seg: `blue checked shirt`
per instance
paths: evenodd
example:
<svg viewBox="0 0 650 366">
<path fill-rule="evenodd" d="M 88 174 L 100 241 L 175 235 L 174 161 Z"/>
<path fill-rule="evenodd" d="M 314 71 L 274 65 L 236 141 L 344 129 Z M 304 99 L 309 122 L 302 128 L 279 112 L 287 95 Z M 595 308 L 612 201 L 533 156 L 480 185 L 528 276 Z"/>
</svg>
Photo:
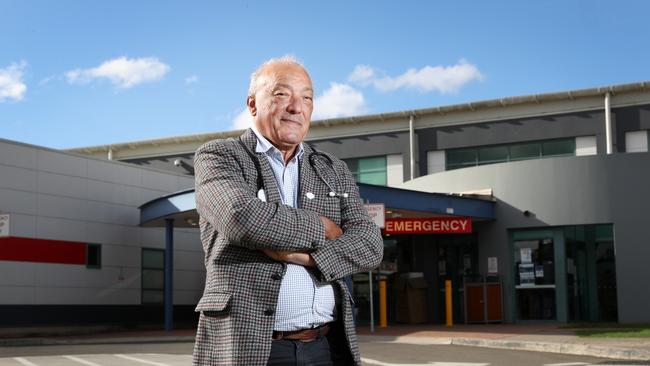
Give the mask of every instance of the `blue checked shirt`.
<svg viewBox="0 0 650 366">
<path fill-rule="evenodd" d="M 311 328 L 334 320 L 335 312 L 335 297 L 332 285 L 328 283 L 319 283 L 303 266 L 292 264 L 287 264 L 287 269 L 281 283 L 276 311 L 274 331 L 290 331 Z M 295 155 L 286 165 L 281 152 L 253 127 L 253 131 L 257 137 L 256 152 L 264 152 L 273 171 L 279 189 L 283 204 L 293 207 L 298 207 L 299 167 L 299 162 L 305 151 L 301 143 Z"/>
</svg>

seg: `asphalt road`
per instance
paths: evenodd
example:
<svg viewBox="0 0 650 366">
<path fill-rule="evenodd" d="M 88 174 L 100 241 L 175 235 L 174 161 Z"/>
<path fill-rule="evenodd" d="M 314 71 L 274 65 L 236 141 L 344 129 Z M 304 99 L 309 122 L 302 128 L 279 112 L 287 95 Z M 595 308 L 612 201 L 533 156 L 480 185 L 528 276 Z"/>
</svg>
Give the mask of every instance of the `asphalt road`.
<svg viewBox="0 0 650 366">
<path fill-rule="evenodd" d="M 360 346 L 365 366 L 489 366 L 563 366 L 614 365 L 618 366 L 631 365 L 650 365 L 650 362 L 621 361 L 583 356 L 576 356 L 535 352 L 500 350 L 474 347 L 426 345 L 416 345 L 389 343 L 362 342 Z M 147 343 L 143 344 L 76 345 L 25 347 L 0 347 L 0 366 L 141 366 L 145 365 L 162 366 L 191 366 L 191 354 L 193 343 Z"/>
</svg>

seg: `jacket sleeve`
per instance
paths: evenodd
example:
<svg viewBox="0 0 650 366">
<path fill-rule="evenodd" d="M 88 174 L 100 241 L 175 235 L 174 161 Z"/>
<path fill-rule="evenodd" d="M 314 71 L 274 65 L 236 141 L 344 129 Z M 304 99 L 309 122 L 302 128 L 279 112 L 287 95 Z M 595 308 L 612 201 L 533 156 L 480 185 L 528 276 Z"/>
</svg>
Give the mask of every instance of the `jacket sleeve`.
<svg viewBox="0 0 650 366">
<path fill-rule="evenodd" d="M 363 206 L 356 183 L 346 164 L 337 159 L 333 159 L 333 166 L 339 178 L 339 191 L 349 193 L 348 198 L 341 198 L 341 226 L 343 234 L 334 240 L 321 239 L 315 251 L 311 254 L 321 275 L 321 280 L 330 281 L 336 280 L 355 273 L 372 270 L 380 264 L 383 256 L 383 240 L 379 229 L 374 223 Z"/>
<path fill-rule="evenodd" d="M 220 235 L 224 235 L 231 243 L 252 249 L 266 248 L 285 251 L 312 251 L 324 236 L 324 228 L 317 213 L 288 206 L 278 203 L 270 203 L 261 201 L 245 179 L 241 163 L 237 158 L 237 144 L 231 140 L 216 140 L 205 144 L 198 149 L 194 157 L 196 206 L 199 215 L 213 226 Z"/>
</svg>

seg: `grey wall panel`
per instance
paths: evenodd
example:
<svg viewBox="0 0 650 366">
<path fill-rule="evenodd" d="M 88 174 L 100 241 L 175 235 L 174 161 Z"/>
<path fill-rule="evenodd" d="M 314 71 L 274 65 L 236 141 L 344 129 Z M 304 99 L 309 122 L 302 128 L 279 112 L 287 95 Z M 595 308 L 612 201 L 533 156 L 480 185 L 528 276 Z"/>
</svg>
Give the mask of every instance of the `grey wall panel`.
<svg viewBox="0 0 650 366">
<path fill-rule="evenodd" d="M 481 269 L 485 270 L 487 258 L 495 253 L 499 256 L 499 270 L 505 270 L 506 281 L 511 285 L 505 287 L 505 297 L 512 296 L 511 254 L 507 248 L 509 229 L 540 228 L 554 226 L 614 223 L 619 309 L 619 321 L 624 322 L 650 322 L 650 291 L 640 291 L 640 279 L 650 279 L 650 267 L 646 264 L 650 255 L 650 234 L 647 229 L 650 225 L 650 215 L 646 214 L 650 203 L 650 197 L 647 193 L 650 182 L 650 153 L 637 153 L 544 159 L 489 165 L 434 174 L 405 183 L 404 187 L 436 192 L 458 192 L 491 187 L 498 201 L 495 207 L 496 221 L 478 226 L 480 263 Z M 531 212 L 530 217 L 522 214 L 527 210 Z M 512 309 L 507 309 L 506 314 L 510 314 Z"/>
<path fill-rule="evenodd" d="M 38 214 L 42 216 L 58 218 L 62 218 L 80 220 L 85 220 L 90 217 L 88 210 L 88 201 L 69 197 L 39 194 L 37 199 L 38 209 Z"/>
<path fill-rule="evenodd" d="M 45 217 L 46 216 L 38 216 L 36 223 L 36 238 L 47 239 L 69 241 L 85 242 L 87 238 L 87 231 L 85 222 L 72 219 Z"/>
<path fill-rule="evenodd" d="M 28 192 L 10 189 L 4 189 L 0 188 L 0 210 L 4 213 L 19 213 L 29 215 L 36 215 L 37 211 L 37 194 L 32 192 Z"/>
<path fill-rule="evenodd" d="M 39 150 L 37 154 L 37 164 L 38 170 L 79 177 L 86 177 L 88 160 L 86 157 L 76 156 L 69 154 L 64 154 L 59 152 L 44 150 Z"/>
<path fill-rule="evenodd" d="M 342 159 L 393 154 L 401 154 L 408 153 L 409 145 L 408 133 L 393 133 L 387 134 L 342 138 L 314 141 L 310 143 L 319 150 L 329 152 Z"/>
<path fill-rule="evenodd" d="M 35 191 L 37 183 L 37 172 L 31 169 L 23 168 L 0 164 L 0 170 L 2 173 L 2 177 L 0 180 L 0 188 L 4 188 L 25 191 Z"/>
<path fill-rule="evenodd" d="M 110 162 L 106 162 L 97 160 L 93 160 L 92 163 L 88 164 L 88 178 L 108 182 L 124 184 L 136 186 L 141 186 L 142 178 L 141 179 L 142 169 L 135 166 L 128 166 L 125 164 L 117 164 Z"/>
<path fill-rule="evenodd" d="M 125 269 L 132 269 L 137 271 L 139 277 L 139 272 L 141 265 L 141 247 L 136 243 L 126 243 L 122 245 L 102 245 L 102 265 L 108 267 L 112 266 L 115 267 L 122 267 Z"/>
<path fill-rule="evenodd" d="M 83 178 L 47 172 L 39 171 L 37 177 L 37 189 L 38 193 L 60 196 L 70 197 L 80 199 L 86 199 L 88 195 L 87 180 Z"/>
<path fill-rule="evenodd" d="M 32 146 L 24 145 L 0 139 L 0 164 L 31 169 L 37 169 L 37 154 L 38 150 L 34 149 Z"/>
<path fill-rule="evenodd" d="M 151 172 L 146 172 L 146 174 L 142 174 L 142 186 L 149 189 L 171 192 L 179 191 L 177 176 L 163 173 Z"/>
<path fill-rule="evenodd" d="M 88 236 L 87 240 L 90 242 L 96 243 L 122 245 L 134 245 L 140 242 L 142 228 L 125 225 L 119 225 L 110 223 L 94 222 L 87 222 L 86 225 Z"/>
<path fill-rule="evenodd" d="M 123 184 L 110 183 L 96 180 L 86 180 L 87 184 L 87 200 L 126 205 L 130 205 L 137 208 L 139 202 L 148 202 L 143 200 L 142 199 L 142 188 Z M 157 190 L 154 194 L 160 194 Z"/>
</svg>

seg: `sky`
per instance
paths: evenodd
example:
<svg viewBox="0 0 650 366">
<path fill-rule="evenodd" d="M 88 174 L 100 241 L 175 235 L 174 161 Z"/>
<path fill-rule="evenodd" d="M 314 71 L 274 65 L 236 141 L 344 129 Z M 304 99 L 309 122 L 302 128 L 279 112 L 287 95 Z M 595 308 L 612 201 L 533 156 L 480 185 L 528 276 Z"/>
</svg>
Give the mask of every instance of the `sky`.
<svg viewBox="0 0 650 366">
<path fill-rule="evenodd" d="M 142 1 L 0 0 L 0 138 L 59 149 L 110 144 L 245 128 L 250 121 L 245 106 L 249 76 L 264 60 L 290 54 L 302 61 L 311 74 L 316 95 L 313 120 L 427 108 L 513 96 L 580 89 L 650 80 L 650 50 L 649 1 L 595 1 L 561 0 L 531 1 L 423 1 L 354 1 Z"/>
</svg>

